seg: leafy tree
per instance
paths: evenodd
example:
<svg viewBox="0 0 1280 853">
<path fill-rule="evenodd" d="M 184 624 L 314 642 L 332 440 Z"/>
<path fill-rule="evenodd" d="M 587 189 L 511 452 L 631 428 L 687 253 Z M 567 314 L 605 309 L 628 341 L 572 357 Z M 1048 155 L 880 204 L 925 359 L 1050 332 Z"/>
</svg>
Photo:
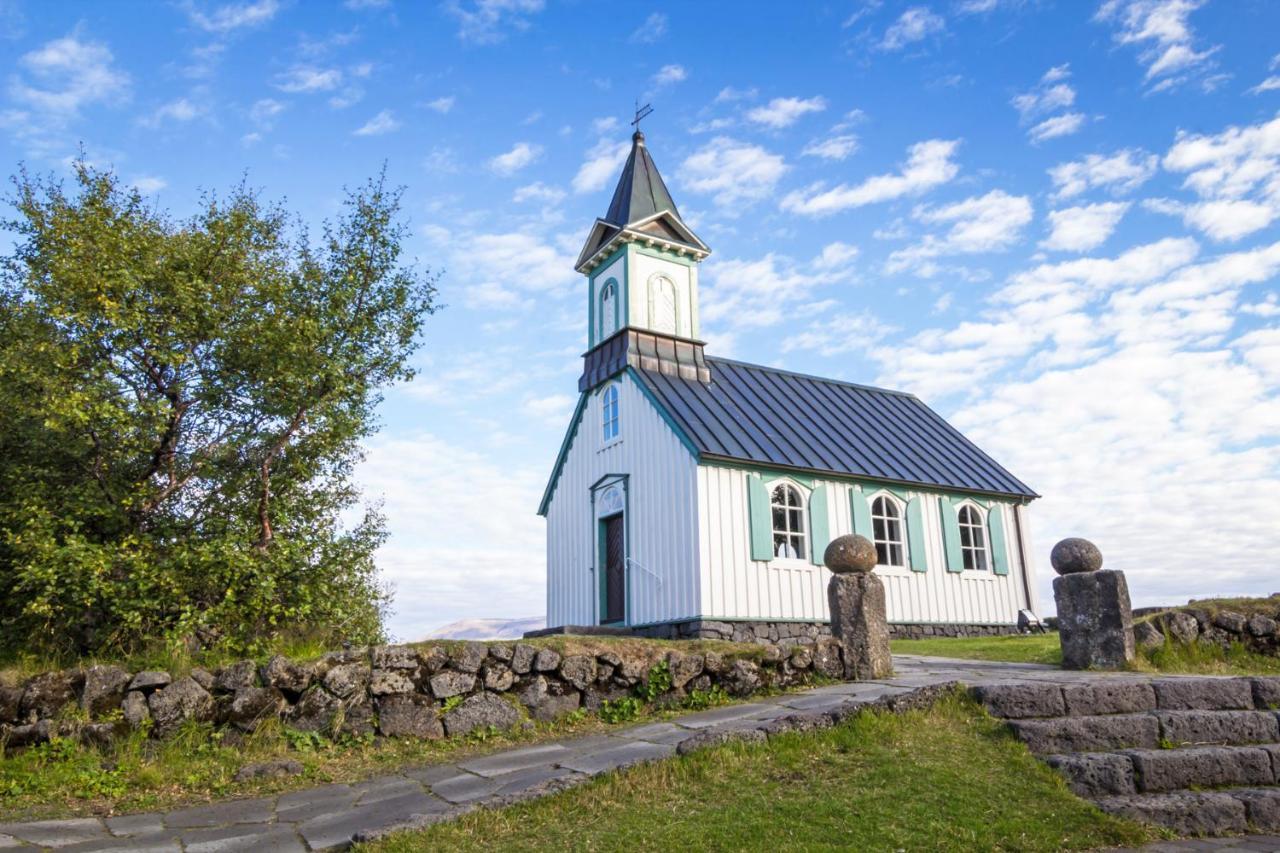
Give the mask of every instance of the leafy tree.
<svg viewBox="0 0 1280 853">
<path fill-rule="evenodd" d="M 341 522 L 359 499 L 351 478 L 364 439 L 374 432 L 381 389 L 408 378 L 424 318 L 435 311 L 435 276 L 403 264 L 399 195 L 380 178 L 349 194 L 340 217 L 315 240 L 279 207 L 265 205 L 246 187 L 202 200 L 200 213 L 181 222 L 151 208 L 110 174 L 79 163 L 73 188 L 20 173 L 14 180 L 14 250 L 0 277 L 0 646 L 66 654 L 130 651 L 160 638 L 250 650 L 288 631 L 322 632 L 359 642 L 377 639 L 387 598 L 371 559 L 386 532 L 374 509 L 352 526 Z"/>
</svg>

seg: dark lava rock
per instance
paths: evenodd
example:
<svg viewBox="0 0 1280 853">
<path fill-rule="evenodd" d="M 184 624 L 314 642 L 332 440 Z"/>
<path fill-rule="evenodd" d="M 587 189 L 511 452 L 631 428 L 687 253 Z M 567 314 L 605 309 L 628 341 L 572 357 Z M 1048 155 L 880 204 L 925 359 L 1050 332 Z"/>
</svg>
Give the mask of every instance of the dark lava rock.
<svg viewBox="0 0 1280 853">
<path fill-rule="evenodd" d="M 1051 551 L 1051 564 L 1058 574 L 1063 575 L 1098 571 L 1103 566 L 1103 557 L 1099 549 L 1091 541 L 1081 538 L 1074 537 L 1060 540 Z"/>
<path fill-rule="evenodd" d="M 854 573 L 867 573 L 872 571 L 878 562 L 877 552 L 873 543 L 864 536 L 854 534 L 840 536 L 830 542 L 824 553 L 823 561 L 827 568 L 835 574 Z"/>
</svg>

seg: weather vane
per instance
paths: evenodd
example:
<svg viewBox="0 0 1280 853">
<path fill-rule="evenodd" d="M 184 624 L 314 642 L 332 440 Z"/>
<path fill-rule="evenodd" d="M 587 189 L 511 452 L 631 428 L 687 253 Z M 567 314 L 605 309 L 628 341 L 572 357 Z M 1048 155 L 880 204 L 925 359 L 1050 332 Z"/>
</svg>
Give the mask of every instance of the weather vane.
<svg viewBox="0 0 1280 853">
<path fill-rule="evenodd" d="M 640 129 L 640 122 L 646 117 L 653 112 L 653 108 L 648 104 L 641 106 L 637 98 L 636 102 L 635 117 L 631 123 L 638 132 Z"/>
</svg>

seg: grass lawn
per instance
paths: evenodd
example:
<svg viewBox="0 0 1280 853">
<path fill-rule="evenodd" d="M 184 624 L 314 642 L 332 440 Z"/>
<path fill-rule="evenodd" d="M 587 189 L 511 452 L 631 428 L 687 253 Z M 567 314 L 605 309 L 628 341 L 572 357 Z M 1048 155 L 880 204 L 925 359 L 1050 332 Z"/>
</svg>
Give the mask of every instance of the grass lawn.
<svg viewBox="0 0 1280 853">
<path fill-rule="evenodd" d="M 1056 774 L 1036 760 L 1004 728 L 967 699 L 957 695 L 928 710 L 897 715 L 867 712 L 830 731 L 783 735 L 764 744 L 737 744 L 614 773 L 551 797 L 500 810 L 474 812 L 459 819 L 356 848 L 363 853 L 404 853 L 433 850 L 786 850 L 847 849 L 852 850 L 1049 851 L 1135 845 L 1157 837 L 1153 830 L 1109 817 L 1070 793 Z"/>
<path fill-rule="evenodd" d="M 1061 651 L 1057 632 L 1045 634 L 966 638 L 940 638 L 916 640 L 896 640 L 891 643 L 893 653 L 969 659 L 1037 663 L 1060 665 Z M 1280 674 L 1280 658 L 1250 652 L 1238 644 L 1227 650 L 1197 644 L 1189 646 L 1166 641 L 1165 646 L 1154 650 L 1141 650 L 1131 669 L 1137 672 L 1228 675 Z"/>
<path fill-rule="evenodd" d="M 936 638 L 913 640 L 894 640 L 891 645 L 893 653 L 983 660 L 1004 661 L 1057 665 L 1061 663 L 1061 650 L 1057 633 L 1051 632 L 1046 634 L 961 638 Z"/>
</svg>

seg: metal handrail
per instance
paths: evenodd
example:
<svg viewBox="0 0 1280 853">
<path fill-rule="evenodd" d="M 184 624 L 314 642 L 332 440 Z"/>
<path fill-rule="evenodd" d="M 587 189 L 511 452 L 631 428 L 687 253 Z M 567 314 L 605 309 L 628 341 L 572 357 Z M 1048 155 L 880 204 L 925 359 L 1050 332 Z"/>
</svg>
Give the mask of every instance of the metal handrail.
<svg viewBox="0 0 1280 853">
<path fill-rule="evenodd" d="M 632 558 L 626 556 L 625 561 L 628 565 L 633 565 L 657 579 L 658 585 L 663 585 L 664 582 L 662 577 Z"/>
</svg>

